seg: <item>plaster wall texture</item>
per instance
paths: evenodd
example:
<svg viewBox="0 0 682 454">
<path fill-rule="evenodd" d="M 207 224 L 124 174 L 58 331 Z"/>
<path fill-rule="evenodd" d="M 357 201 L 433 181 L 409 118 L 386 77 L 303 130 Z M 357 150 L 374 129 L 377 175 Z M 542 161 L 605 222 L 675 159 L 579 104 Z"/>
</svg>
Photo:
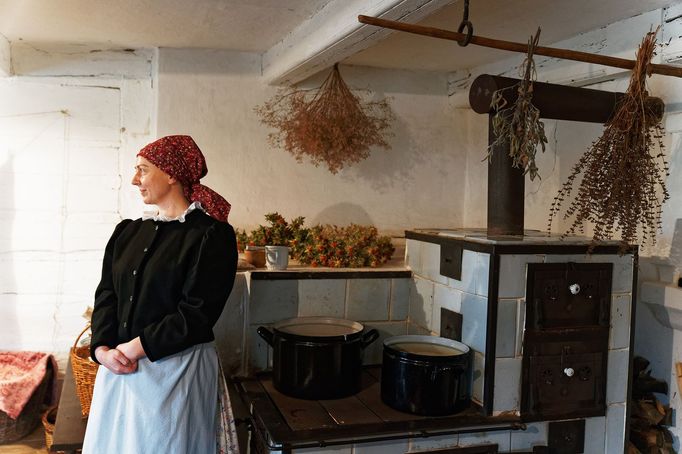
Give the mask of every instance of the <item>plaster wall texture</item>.
<svg viewBox="0 0 682 454">
<path fill-rule="evenodd" d="M 267 137 L 271 130 L 261 124 L 253 109 L 271 97 L 276 91 L 274 87 L 268 86 L 260 75 L 261 61 L 259 55 L 226 51 L 160 49 L 159 54 L 159 90 L 158 135 L 177 133 L 191 134 L 205 153 L 209 167 L 206 183 L 226 196 L 232 203 L 231 222 L 236 226 L 250 228 L 264 222 L 263 214 L 276 210 L 286 217 L 305 216 L 309 223 L 374 224 L 384 232 L 400 234 L 407 228 L 430 226 L 458 226 L 462 224 L 463 203 L 462 194 L 465 178 L 465 156 L 458 152 L 460 139 L 467 127 L 448 106 L 446 94 L 446 76 L 437 74 L 340 66 L 341 74 L 352 88 L 371 89 L 376 98 L 389 97 L 396 118 L 390 150 L 374 149 L 369 158 L 333 176 L 324 166 L 316 167 L 307 162 L 299 164 L 291 155 L 268 144 Z M 317 87 L 326 73 L 305 82 L 303 87 Z"/>
</svg>

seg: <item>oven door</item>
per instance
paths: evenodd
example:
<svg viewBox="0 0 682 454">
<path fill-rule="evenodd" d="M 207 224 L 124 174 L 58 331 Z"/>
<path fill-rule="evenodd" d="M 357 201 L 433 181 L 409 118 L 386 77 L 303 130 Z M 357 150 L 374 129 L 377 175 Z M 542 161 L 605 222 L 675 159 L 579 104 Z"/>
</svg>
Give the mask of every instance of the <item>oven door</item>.
<svg viewBox="0 0 682 454">
<path fill-rule="evenodd" d="M 605 359 L 602 352 L 594 353 L 568 354 L 545 356 L 530 356 L 529 361 L 529 383 L 527 408 L 525 413 L 530 416 L 536 415 L 545 418 L 560 417 L 564 418 L 572 416 L 579 417 L 605 415 L 605 388 L 603 368 Z"/>
</svg>

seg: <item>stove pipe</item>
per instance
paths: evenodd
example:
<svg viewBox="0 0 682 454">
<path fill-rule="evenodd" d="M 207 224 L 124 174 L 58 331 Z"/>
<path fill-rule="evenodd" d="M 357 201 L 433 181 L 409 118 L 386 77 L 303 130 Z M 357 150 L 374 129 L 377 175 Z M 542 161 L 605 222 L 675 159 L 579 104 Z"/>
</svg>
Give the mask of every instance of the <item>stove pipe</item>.
<svg viewBox="0 0 682 454">
<path fill-rule="evenodd" d="M 524 232 L 524 210 L 525 178 L 521 169 L 513 168 L 508 143 L 491 150 L 491 157 L 488 169 L 488 211 L 487 230 L 489 236 L 512 235 L 522 236 Z M 624 93 L 611 92 L 539 82 L 533 82 L 533 105 L 539 110 L 541 118 L 550 119 L 602 123 L 606 123 L 611 117 Z M 498 90 L 512 87 L 522 80 L 485 74 L 477 77 L 472 83 L 469 94 L 470 105 L 475 112 L 489 115 L 489 145 L 496 140 L 492 125 L 492 117 L 496 112 L 491 109 L 493 95 Z M 648 97 L 644 106 L 660 120 L 663 115 L 665 106 L 660 98 Z M 502 91 L 507 106 L 512 106 L 518 94 L 516 89 L 512 88 Z"/>
</svg>

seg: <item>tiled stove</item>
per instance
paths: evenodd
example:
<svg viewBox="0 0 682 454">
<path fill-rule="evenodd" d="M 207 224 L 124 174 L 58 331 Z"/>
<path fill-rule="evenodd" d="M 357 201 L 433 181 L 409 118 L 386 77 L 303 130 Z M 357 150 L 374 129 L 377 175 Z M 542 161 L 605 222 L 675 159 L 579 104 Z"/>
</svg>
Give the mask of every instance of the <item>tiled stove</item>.
<svg viewBox="0 0 682 454">
<path fill-rule="evenodd" d="M 501 452 L 521 452 L 550 443 L 550 433 L 559 429 L 564 420 L 584 421 L 584 433 L 568 437 L 583 437 L 585 454 L 622 453 L 624 448 L 631 354 L 636 248 L 621 256 L 616 242 L 601 242 L 590 256 L 586 254 L 591 239 L 571 237 L 563 239 L 538 232 L 527 232 L 526 236 L 489 238 L 484 230 L 456 231 L 421 230 L 407 232 L 406 260 L 414 275 L 409 311 L 410 329 L 440 335 L 442 307 L 460 313 L 463 317 L 461 338 L 474 352 L 472 399 L 480 404 L 484 413 L 495 415 L 517 414 L 528 423 L 528 430 L 494 434 Z M 582 288 L 574 296 L 569 287 L 576 282 Z M 451 267 L 460 255 L 462 267 Z M 573 446 L 564 452 L 582 452 Z M 452 439 L 450 446 L 457 446 L 458 440 Z"/>
<path fill-rule="evenodd" d="M 367 364 L 379 364 L 383 337 L 404 333 L 443 335 L 442 328 L 469 345 L 473 352 L 472 402 L 483 419 L 457 417 L 441 421 L 406 422 L 398 429 L 387 431 L 390 425 L 369 426 L 348 416 L 342 428 L 293 434 L 299 445 L 271 449 L 267 452 L 358 454 L 362 453 L 383 454 L 440 451 L 446 453 L 511 452 L 544 452 L 542 446 L 559 447 L 556 453 L 621 454 L 624 446 L 631 355 L 636 249 L 620 257 L 617 242 L 599 243 L 592 256 L 586 254 L 590 240 L 582 238 L 560 238 L 530 231 L 523 237 L 488 238 L 484 230 L 455 231 L 421 230 L 407 232 L 406 263 L 412 271 L 392 271 L 369 275 L 355 272 L 275 273 L 251 273 L 247 277 L 245 331 L 239 349 L 246 353 L 243 357 L 250 371 L 267 368 L 269 351 L 254 334 L 256 325 L 298 315 L 324 315 L 354 318 L 376 328 L 383 334 L 366 355 Z M 574 280 L 582 286 L 576 298 L 565 295 Z M 283 424 L 280 410 L 260 412 L 272 416 L 277 425 Z M 553 396 L 551 406 L 537 405 L 538 396 Z M 264 398 L 254 406 L 273 400 L 260 392 L 253 394 Z M 555 305 L 563 309 L 557 313 L 544 310 Z M 522 431 L 514 421 L 526 423 Z"/>
</svg>

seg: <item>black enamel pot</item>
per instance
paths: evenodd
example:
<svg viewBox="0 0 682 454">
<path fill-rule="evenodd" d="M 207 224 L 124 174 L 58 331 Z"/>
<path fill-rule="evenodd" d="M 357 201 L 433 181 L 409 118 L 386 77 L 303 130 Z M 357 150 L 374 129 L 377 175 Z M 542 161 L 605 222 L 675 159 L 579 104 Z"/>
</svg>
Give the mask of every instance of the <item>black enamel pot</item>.
<svg viewBox="0 0 682 454">
<path fill-rule="evenodd" d="M 377 330 L 373 329 L 366 331 L 363 324 L 354 321 L 325 317 L 300 317 L 281 321 L 275 324 L 272 329 L 262 326 L 257 329 L 258 334 L 273 348 L 273 383 L 275 388 L 286 395 L 306 399 L 335 399 L 352 395 L 360 391 L 361 387 L 362 361 L 365 348 L 378 338 L 379 334 Z"/>
<path fill-rule="evenodd" d="M 384 341 L 381 383 L 381 397 L 383 402 L 396 410 L 427 416 L 438 416 L 456 413 L 467 407 L 470 401 L 469 394 L 471 356 L 469 347 L 454 340 L 433 336 L 404 335 L 389 338 Z"/>
</svg>

